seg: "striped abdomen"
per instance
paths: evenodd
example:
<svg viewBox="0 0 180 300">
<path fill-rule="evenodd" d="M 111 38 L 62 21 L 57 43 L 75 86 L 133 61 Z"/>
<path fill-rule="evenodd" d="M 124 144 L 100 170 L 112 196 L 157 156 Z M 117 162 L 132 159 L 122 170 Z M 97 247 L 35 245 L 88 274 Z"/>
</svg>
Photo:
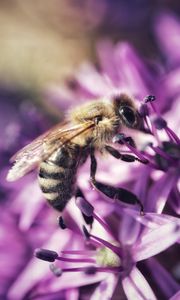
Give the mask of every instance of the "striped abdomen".
<svg viewBox="0 0 180 300">
<path fill-rule="evenodd" d="M 50 156 L 47 160 L 42 162 L 40 166 L 39 176 L 39 180 L 40 186 L 44 196 L 47 200 L 53 207 L 59 211 L 62 211 L 66 205 L 68 201 L 72 196 L 74 192 L 75 187 L 76 175 L 79 164 L 80 147 L 76 145 L 70 146 L 64 146 Z"/>
</svg>

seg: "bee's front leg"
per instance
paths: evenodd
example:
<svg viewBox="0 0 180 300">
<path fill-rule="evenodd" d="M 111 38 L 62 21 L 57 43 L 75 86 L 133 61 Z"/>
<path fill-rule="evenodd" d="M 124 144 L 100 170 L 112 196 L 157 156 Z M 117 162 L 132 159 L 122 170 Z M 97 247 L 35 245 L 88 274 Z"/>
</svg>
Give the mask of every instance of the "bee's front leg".
<svg viewBox="0 0 180 300">
<path fill-rule="evenodd" d="M 105 146 L 106 151 L 114 157 L 118 159 L 121 159 L 122 161 L 131 162 L 137 161 L 143 163 L 143 164 L 147 164 L 149 161 L 145 158 L 138 157 L 134 155 L 130 154 L 122 154 L 116 149 L 108 145 Z M 126 137 L 122 134 L 118 134 L 114 136 L 113 141 L 114 143 L 118 143 L 123 145 L 125 142 L 125 144 L 129 144 L 130 147 L 136 149 L 136 146 L 134 140 L 133 141 L 132 137 Z"/>
<path fill-rule="evenodd" d="M 134 205 L 137 204 L 140 206 L 140 214 L 143 215 L 144 215 L 144 210 L 143 206 L 141 202 L 136 195 L 129 191 L 123 188 L 116 187 L 110 186 L 112 185 L 105 184 L 96 180 L 95 178 L 97 167 L 97 163 L 96 159 L 94 155 L 94 151 L 92 151 L 91 154 L 91 166 L 90 173 L 92 186 L 97 190 L 105 195 L 110 198 L 113 199 L 119 200 L 125 203 Z"/>
<path fill-rule="evenodd" d="M 117 159 L 119 159 L 126 162 L 133 162 L 138 161 L 144 164 L 147 164 L 148 162 L 148 160 L 142 160 L 135 156 L 130 154 L 122 154 L 116 149 L 108 145 L 106 145 L 105 148 L 107 152 Z"/>
</svg>

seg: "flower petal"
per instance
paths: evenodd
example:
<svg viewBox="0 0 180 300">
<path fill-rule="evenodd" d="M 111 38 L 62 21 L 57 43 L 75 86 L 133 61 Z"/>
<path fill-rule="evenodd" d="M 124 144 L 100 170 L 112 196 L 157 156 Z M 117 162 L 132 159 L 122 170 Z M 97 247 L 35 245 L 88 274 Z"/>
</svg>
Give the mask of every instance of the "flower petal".
<svg viewBox="0 0 180 300">
<path fill-rule="evenodd" d="M 74 300 L 78 300 L 79 298 L 79 289 L 78 288 L 74 288 L 72 289 L 67 289 L 66 293 L 65 291 L 66 297 L 66 299 Z"/>
<path fill-rule="evenodd" d="M 173 63 L 179 62 L 180 58 L 180 54 L 178 50 L 180 46 L 180 42 L 179 38 L 180 32 L 180 24 L 178 18 L 174 17 L 176 16 L 172 14 L 162 14 L 158 16 L 155 29 L 156 30 L 157 40 L 162 50 L 170 62 Z M 169 37 L 167 41 L 167 36 Z"/>
<path fill-rule="evenodd" d="M 159 227 L 149 232 L 142 234 L 142 236 L 141 240 L 137 242 L 134 246 L 132 250 L 133 258 L 134 256 L 135 261 L 140 261 L 155 255 L 165 250 L 176 242 L 177 242 L 180 237 L 180 226 L 176 223 L 170 223 Z"/>
<path fill-rule="evenodd" d="M 91 297 L 90 296 L 90 300 L 102 300 L 100 299 L 107 300 L 112 299 L 112 296 L 117 284 L 119 279 L 117 275 L 111 274 L 109 274 L 105 280 L 101 281 L 101 282 L 95 290 Z"/>
<path fill-rule="evenodd" d="M 157 300 L 151 288 L 144 277 L 139 270 L 135 267 L 134 267 L 129 275 L 122 280 L 122 284 L 126 295 L 128 299 L 129 300 L 136 300 L 134 299 L 143 300 Z"/>
<path fill-rule="evenodd" d="M 169 195 L 177 180 L 177 174 L 175 174 L 174 170 L 173 170 L 166 173 L 158 180 L 154 183 L 149 191 L 147 200 L 147 204 L 146 208 L 148 211 L 161 213 L 165 205 Z"/>
<path fill-rule="evenodd" d="M 146 262 L 157 284 L 164 294 L 166 298 L 167 299 L 168 299 L 174 295 L 174 294 L 180 290 L 180 285 L 176 282 L 168 271 L 166 271 L 162 265 L 160 265 L 158 261 L 154 258 L 151 258 L 146 261 Z"/>
<path fill-rule="evenodd" d="M 125 212 L 131 216 L 137 221 L 148 228 L 149 229 L 151 229 L 160 228 L 158 227 L 166 224 L 173 223 L 180 224 L 180 220 L 177 218 L 170 215 L 153 213 L 145 213 L 145 215 L 144 216 L 140 216 L 139 212 L 135 211 L 131 209 L 124 209 Z"/>
<path fill-rule="evenodd" d="M 141 226 L 140 225 L 132 216 L 125 213 L 123 213 L 122 220 L 122 222 L 120 226 L 119 234 L 119 238 L 120 242 L 124 245 L 133 245 L 136 241 L 140 231 Z M 134 210 L 132 213 L 136 213 Z"/>
<path fill-rule="evenodd" d="M 180 298 L 180 291 L 178 292 L 174 295 L 174 296 L 169 299 L 170 300 L 179 300 Z"/>
<path fill-rule="evenodd" d="M 16 299 L 20 299 L 24 295 L 35 285 L 40 281 L 47 277 L 51 275 L 49 268 L 49 264 L 35 258 L 33 258 L 33 259 L 29 261 L 21 273 L 18 277 L 13 283 L 9 291 L 9 298 Z M 54 233 L 51 237 L 50 241 L 46 244 L 42 246 L 44 246 L 44 248 L 51 249 L 55 249 L 55 251 L 58 251 L 64 247 L 68 241 L 71 236 L 72 235 L 67 232 L 61 231 L 61 232 L 58 230 L 54 232 Z"/>
<path fill-rule="evenodd" d="M 86 64 L 84 63 L 81 67 L 79 71 L 76 76 L 77 81 L 85 88 L 91 92 L 95 97 L 102 96 L 108 94 L 110 94 L 110 89 L 111 91 L 112 87 L 113 86 L 109 85 L 111 83 L 107 81 L 107 78 L 105 78 L 97 72 L 95 68 L 91 65 L 87 63 Z"/>
<path fill-rule="evenodd" d="M 147 94 L 149 89 L 147 85 L 151 83 L 152 79 L 149 74 L 148 70 L 145 66 L 142 61 L 137 54 L 134 48 L 127 43 L 125 41 L 124 43 L 120 42 L 121 43 L 118 43 L 115 49 L 115 57 L 116 67 L 119 72 L 121 77 L 123 76 L 124 85 L 126 85 L 127 89 L 133 94 L 138 96 L 139 97 L 143 97 Z"/>
</svg>

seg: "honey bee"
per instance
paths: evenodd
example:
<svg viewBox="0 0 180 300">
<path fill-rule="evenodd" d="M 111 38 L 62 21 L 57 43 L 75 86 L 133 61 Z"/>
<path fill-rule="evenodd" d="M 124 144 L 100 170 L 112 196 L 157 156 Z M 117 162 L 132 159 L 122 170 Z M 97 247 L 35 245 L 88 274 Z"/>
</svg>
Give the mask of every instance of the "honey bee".
<svg viewBox="0 0 180 300">
<path fill-rule="evenodd" d="M 76 180 L 77 170 L 83 165 L 89 156 L 91 160 L 90 175 L 92 185 L 98 190 L 111 198 L 115 198 L 127 203 L 140 205 L 142 210 L 142 206 L 138 198 L 129 191 L 96 181 L 95 177 L 97 166 L 97 162 L 95 156 L 95 151 L 107 152 L 116 158 L 129 162 L 141 159 L 129 154 L 122 154 L 117 150 L 109 145 L 114 137 L 118 137 L 118 133 L 123 129 L 123 126 L 135 129 L 140 128 L 141 120 L 133 100 L 127 94 L 121 94 L 110 99 L 98 99 L 82 105 L 69 112 L 67 119 L 63 124 L 59 124 L 37 138 L 14 155 L 10 160 L 15 162 L 7 176 L 7 181 L 14 181 L 20 178 L 33 169 L 38 168 L 39 172 L 38 179 L 43 195 L 50 205 L 60 212 L 62 212 L 66 205 L 73 195 L 78 196 L 80 191 L 76 185 Z"/>
</svg>

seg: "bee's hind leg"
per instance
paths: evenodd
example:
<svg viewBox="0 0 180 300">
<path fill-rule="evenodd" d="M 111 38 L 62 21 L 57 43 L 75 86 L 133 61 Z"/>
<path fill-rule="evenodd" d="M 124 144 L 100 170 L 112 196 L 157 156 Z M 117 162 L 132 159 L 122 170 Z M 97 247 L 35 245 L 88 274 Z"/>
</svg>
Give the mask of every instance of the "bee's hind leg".
<svg viewBox="0 0 180 300">
<path fill-rule="evenodd" d="M 97 162 L 94 153 L 94 151 L 91 151 L 91 162 L 90 173 L 92 186 L 97 190 L 105 195 L 110 198 L 113 199 L 119 200 L 125 203 L 134 205 L 137 204 L 139 205 L 140 209 L 140 214 L 142 215 L 144 214 L 144 210 L 143 206 L 141 202 L 136 195 L 129 191 L 123 188 L 116 187 L 110 186 L 112 185 L 105 184 L 96 180 L 95 178 L 97 167 Z"/>
</svg>

